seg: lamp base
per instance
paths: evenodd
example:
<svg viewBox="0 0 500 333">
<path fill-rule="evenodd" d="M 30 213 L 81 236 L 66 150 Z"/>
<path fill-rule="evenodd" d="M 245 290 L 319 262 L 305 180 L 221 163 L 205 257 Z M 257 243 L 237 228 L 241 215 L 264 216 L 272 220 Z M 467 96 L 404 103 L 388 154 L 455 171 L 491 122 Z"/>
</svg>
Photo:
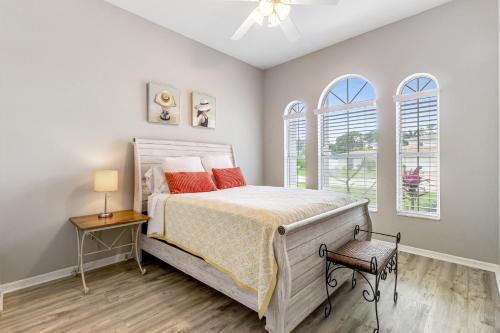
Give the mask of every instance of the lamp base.
<svg viewBox="0 0 500 333">
<path fill-rule="evenodd" d="M 105 218 L 112 217 L 113 215 L 113 213 L 109 212 L 107 213 L 100 213 L 98 216 L 98 218 Z"/>
</svg>

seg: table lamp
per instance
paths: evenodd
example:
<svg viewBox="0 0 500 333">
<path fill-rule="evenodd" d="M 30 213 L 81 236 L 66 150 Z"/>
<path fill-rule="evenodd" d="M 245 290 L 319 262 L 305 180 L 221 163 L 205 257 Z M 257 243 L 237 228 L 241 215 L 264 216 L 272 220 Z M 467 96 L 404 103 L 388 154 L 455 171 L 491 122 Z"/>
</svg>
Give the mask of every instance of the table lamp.
<svg viewBox="0 0 500 333">
<path fill-rule="evenodd" d="M 97 192 L 105 192 L 104 212 L 98 215 L 99 218 L 104 218 L 111 217 L 112 213 L 107 211 L 107 197 L 109 192 L 117 191 L 118 185 L 118 170 L 99 170 L 94 173 L 94 190 Z"/>
</svg>

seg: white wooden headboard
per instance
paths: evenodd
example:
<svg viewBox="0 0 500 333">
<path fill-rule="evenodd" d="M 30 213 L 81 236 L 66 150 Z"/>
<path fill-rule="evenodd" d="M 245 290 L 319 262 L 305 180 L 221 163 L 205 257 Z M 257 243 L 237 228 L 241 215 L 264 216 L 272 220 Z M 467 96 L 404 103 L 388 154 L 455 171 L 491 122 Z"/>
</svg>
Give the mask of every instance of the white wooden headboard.
<svg viewBox="0 0 500 333">
<path fill-rule="evenodd" d="M 135 180 L 134 191 L 134 210 L 138 212 L 145 212 L 147 209 L 147 199 L 150 193 L 145 183 L 145 179 L 144 175 L 151 167 L 161 165 L 163 158 L 168 157 L 193 156 L 220 155 L 225 155 L 230 156 L 235 166 L 236 162 L 232 145 L 175 141 L 146 139 L 134 138 L 134 165 L 135 169 L 134 176 Z"/>
</svg>

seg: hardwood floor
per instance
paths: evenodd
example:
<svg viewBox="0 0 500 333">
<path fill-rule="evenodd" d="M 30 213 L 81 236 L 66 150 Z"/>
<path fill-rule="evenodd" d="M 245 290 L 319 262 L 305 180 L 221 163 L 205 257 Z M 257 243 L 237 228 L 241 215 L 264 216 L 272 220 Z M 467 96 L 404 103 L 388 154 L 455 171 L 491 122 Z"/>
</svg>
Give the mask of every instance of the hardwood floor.
<svg viewBox="0 0 500 333">
<path fill-rule="evenodd" d="M 83 297 L 81 282 L 77 276 L 5 295 L 4 312 L 0 314 L 0 332 L 234 332 L 264 332 L 265 322 L 258 319 L 257 314 L 236 302 L 154 258 L 144 257 L 148 272 L 145 276 L 141 275 L 134 261 L 129 261 L 86 273 L 90 294 Z M 479 270 L 400 252 L 400 273 L 398 283 L 399 299 L 395 307 L 392 300 L 393 274 L 381 283 L 381 300 L 379 304 L 379 313 L 382 332 L 500 332 L 500 302 L 494 273 Z M 358 284 L 353 291 L 348 282 L 333 295 L 333 313 L 328 319 L 324 319 L 324 306 L 319 306 L 294 332 L 371 332 L 375 326 L 373 303 L 366 303 L 361 295 L 365 283 L 358 279 Z"/>
</svg>

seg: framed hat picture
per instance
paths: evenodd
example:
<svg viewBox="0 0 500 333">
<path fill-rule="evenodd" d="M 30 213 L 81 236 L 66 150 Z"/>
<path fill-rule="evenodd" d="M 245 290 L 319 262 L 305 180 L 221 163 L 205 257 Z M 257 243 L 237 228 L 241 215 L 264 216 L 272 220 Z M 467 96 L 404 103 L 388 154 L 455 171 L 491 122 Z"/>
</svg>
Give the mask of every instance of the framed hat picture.
<svg viewBox="0 0 500 333">
<path fill-rule="evenodd" d="M 192 127 L 211 128 L 216 128 L 216 99 L 213 97 L 202 93 L 194 92 L 192 94 Z"/>
<path fill-rule="evenodd" d="M 172 86 L 165 84 L 153 82 L 148 82 L 148 121 L 154 123 L 159 123 L 173 125 L 178 125 L 180 122 L 180 91 Z"/>
</svg>

